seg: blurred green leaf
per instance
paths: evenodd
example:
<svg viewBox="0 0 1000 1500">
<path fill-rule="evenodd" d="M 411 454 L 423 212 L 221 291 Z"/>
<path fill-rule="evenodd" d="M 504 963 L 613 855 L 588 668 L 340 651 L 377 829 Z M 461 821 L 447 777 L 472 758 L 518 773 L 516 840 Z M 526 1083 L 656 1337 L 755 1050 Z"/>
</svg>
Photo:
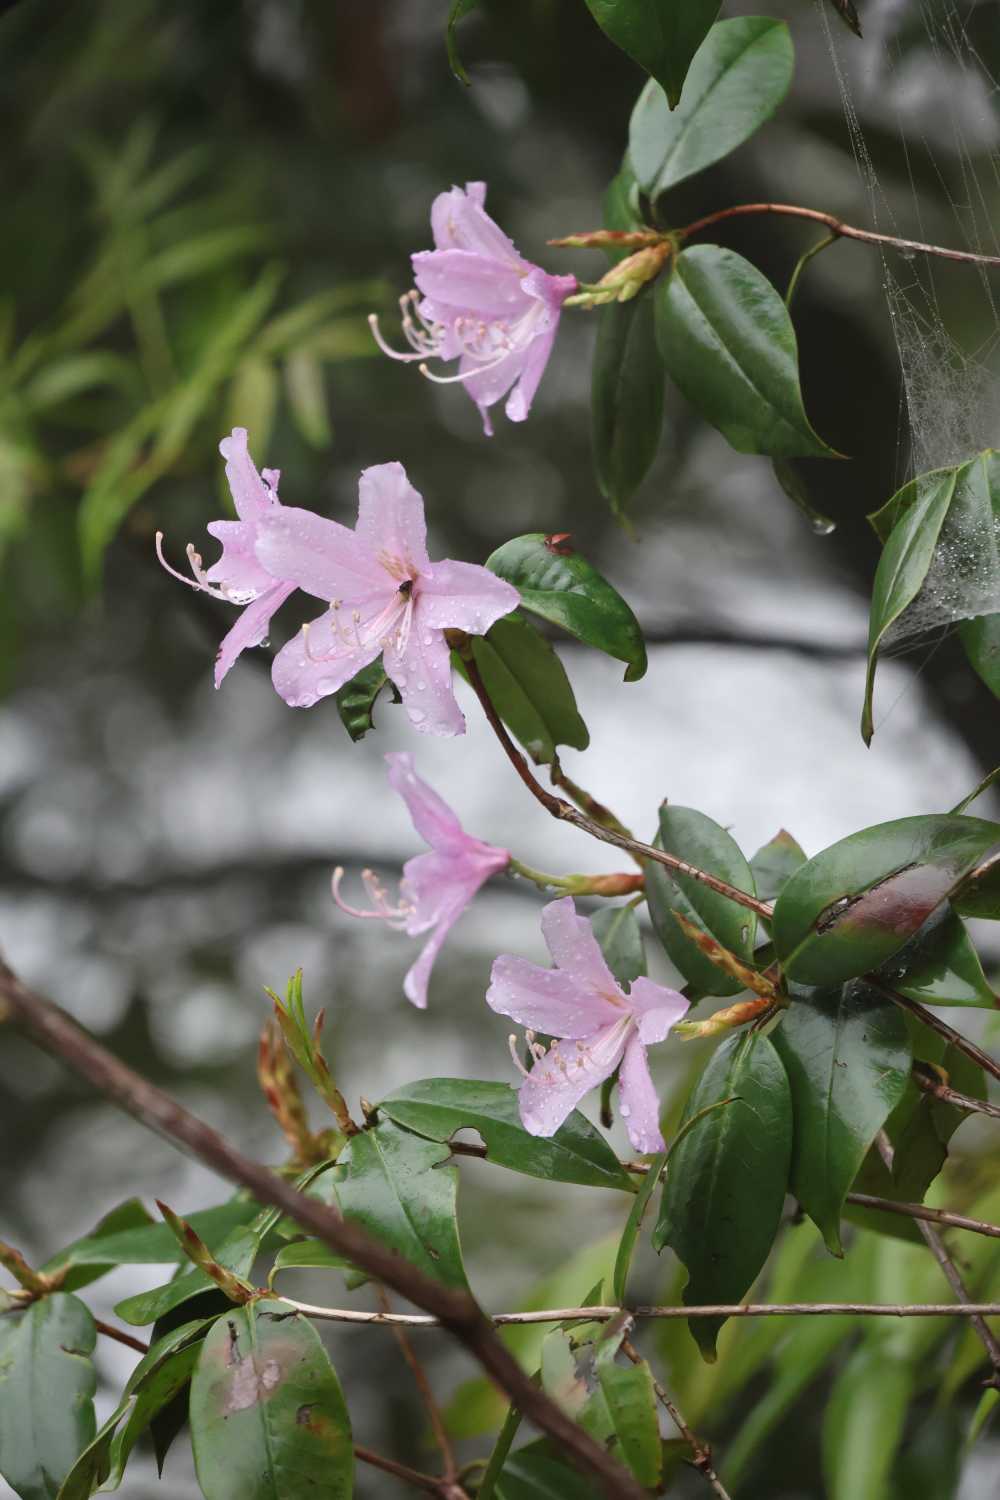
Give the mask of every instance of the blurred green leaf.
<svg viewBox="0 0 1000 1500">
<path fill-rule="evenodd" d="M 456 79 L 467 86 L 471 85 L 470 80 L 459 55 L 456 34 L 457 23 L 477 6 L 479 0 L 451 0 L 446 27 L 446 48 L 450 68 Z"/>
<path fill-rule="evenodd" d="M 54 1500 L 60 1486 L 82 1450 L 92 1441 L 95 1433 L 94 1396 L 96 1376 L 91 1357 L 96 1341 L 94 1321 L 87 1307 L 73 1294 L 58 1292 L 35 1301 L 23 1312 L 9 1313 L 0 1319 L 0 1473 L 21 1500 Z"/>
<path fill-rule="evenodd" d="M 284 382 L 291 412 L 299 431 L 308 444 L 316 448 L 327 447 L 332 441 L 332 437 L 322 364 L 315 354 L 301 350 L 287 355 L 284 366 Z"/>
<path fill-rule="evenodd" d="M 855 1351 L 841 1371 L 835 1383 L 823 1417 L 823 1457 L 829 1500 L 886 1500 L 889 1476 L 901 1437 L 915 1372 L 905 1362 L 872 1347 L 864 1346 Z"/>
</svg>

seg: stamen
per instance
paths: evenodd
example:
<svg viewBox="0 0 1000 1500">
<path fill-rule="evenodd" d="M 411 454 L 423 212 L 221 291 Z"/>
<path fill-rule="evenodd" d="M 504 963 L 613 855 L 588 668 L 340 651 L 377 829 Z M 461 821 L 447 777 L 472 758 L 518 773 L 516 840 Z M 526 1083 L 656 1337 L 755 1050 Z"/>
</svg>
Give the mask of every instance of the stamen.
<svg viewBox="0 0 1000 1500">
<path fill-rule="evenodd" d="M 511 1033 L 508 1038 L 508 1044 L 511 1057 L 515 1067 L 520 1074 L 526 1079 L 531 1076 L 530 1071 L 523 1065 L 517 1051 L 517 1046 L 518 1038 L 515 1033 Z"/>
<path fill-rule="evenodd" d="M 385 340 L 380 330 L 378 316 L 373 313 L 368 316 L 368 323 L 376 342 L 383 353 L 395 360 L 403 362 L 408 362 L 427 357 L 427 351 L 417 349 L 412 353 L 393 349 Z"/>
<path fill-rule="evenodd" d="M 418 368 L 421 375 L 435 383 L 443 384 L 454 383 L 463 383 L 472 377 L 493 369 L 504 362 L 512 353 L 514 349 L 503 349 L 499 356 L 486 363 L 478 365 L 472 369 L 452 375 L 444 376 L 438 375 L 430 371 L 426 363 L 420 364 Z"/>
<path fill-rule="evenodd" d="M 369 894 L 375 903 L 372 910 L 362 910 L 349 905 L 340 895 L 340 887 L 345 873 L 343 867 L 338 866 L 333 873 L 331 884 L 332 895 L 336 906 L 347 914 L 362 920 L 381 920 L 400 930 L 404 930 L 409 916 L 413 909 L 412 904 L 401 899 L 396 907 L 390 906 L 386 892 L 371 870 L 362 871 L 362 879 Z"/>
<path fill-rule="evenodd" d="M 245 605 L 257 597 L 257 592 L 250 590 L 232 590 L 222 584 L 210 582 L 207 578 L 200 555 L 191 543 L 187 544 L 186 551 L 193 578 L 189 578 L 178 571 L 167 562 L 163 550 L 164 533 L 158 531 L 155 536 L 155 547 L 158 559 L 166 571 L 179 581 L 197 591 L 206 592 L 227 602 L 239 605 Z"/>
</svg>

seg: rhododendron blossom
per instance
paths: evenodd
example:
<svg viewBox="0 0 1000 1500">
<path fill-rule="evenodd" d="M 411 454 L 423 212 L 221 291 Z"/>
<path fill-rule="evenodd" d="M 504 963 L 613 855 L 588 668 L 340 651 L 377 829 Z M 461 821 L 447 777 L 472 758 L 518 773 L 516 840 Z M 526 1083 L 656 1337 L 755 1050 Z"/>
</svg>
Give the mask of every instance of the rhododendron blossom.
<svg viewBox="0 0 1000 1500">
<path fill-rule="evenodd" d="M 588 1091 L 602 1083 L 619 1066 L 620 1111 L 633 1147 L 643 1153 L 665 1149 L 659 1126 L 659 1103 L 648 1069 L 646 1046 L 664 1040 L 670 1029 L 687 1011 L 689 1002 L 677 992 L 640 976 L 625 994 L 610 971 L 589 923 L 577 915 L 572 897 L 566 897 L 544 907 L 541 920 L 543 934 L 556 968 L 548 970 L 520 958 L 503 955 L 494 962 L 487 1001 L 491 1008 L 525 1026 L 534 1066 L 524 1072 L 519 1094 L 519 1110 L 524 1127 L 534 1135 L 551 1137 Z M 538 1032 L 556 1038 L 546 1050 L 534 1037 Z"/>
<path fill-rule="evenodd" d="M 404 993 L 418 1008 L 426 1008 L 430 972 L 448 933 L 486 880 L 509 865 L 510 853 L 467 835 L 454 811 L 414 772 L 411 755 L 402 752 L 387 754 L 390 784 L 405 800 L 416 830 L 430 847 L 430 852 L 414 857 L 405 863 L 397 904 L 391 905 L 381 884 L 369 869 L 362 874 L 374 908 L 365 912 L 348 905 L 339 894 L 344 871 L 338 867 L 333 876 L 333 896 L 340 909 L 355 917 L 382 920 L 414 937 L 432 929 L 430 938 L 404 979 Z"/>
<path fill-rule="evenodd" d="M 280 470 L 265 469 L 259 474 L 249 455 L 246 428 L 234 428 L 230 436 L 220 441 L 220 451 L 226 462 L 226 475 L 239 520 L 210 521 L 206 530 L 223 545 L 223 556 L 207 570 L 192 543 L 186 549 L 193 577 L 189 579 L 167 564 L 162 552 L 163 533 L 157 533 L 156 544 L 159 560 L 172 575 L 189 586 L 244 607 L 241 616 L 222 641 L 215 665 L 215 684 L 217 688 L 242 651 L 265 641 L 271 617 L 295 590 L 295 584 L 271 574 L 258 559 L 254 550 L 260 520 L 281 508 L 277 492 Z"/>
<path fill-rule="evenodd" d="M 575 276 L 550 274 L 522 258 L 511 241 L 485 211 L 485 183 L 471 181 L 464 190 L 455 187 L 435 198 L 431 213 L 435 249 L 411 256 L 417 289 L 401 298 L 403 330 L 412 350 L 405 352 L 394 351 L 382 338 L 374 313 L 369 320 L 380 347 L 394 359 L 418 362 L 422 374 L 441 383 L 461 382 L 480 410 L 486 435 L 493 435 L 488 409 L 510 391 L 505 409 L 512 422 L 526 419 L 551 352 L 564 300 L 578 288 Z M 458 373 L 447 376 L 432 374 L 425 362 L 431 358 L 460 361 Z"/>
<path fill-rule="evenodd" d="M 359 482 L 359 515 L 355 531 L 303 509 L 284 507 L 261 521 L 255 555 L 267 571 L 330 603 L 327 612 L 303 628 L 279 653 L 272 668 L 275 688 L 291 707 L 306 707 L 333 693 L 382 653 L 385 671 L 398 689 L 409 718 L 418 730 L 443 735 L 464 733 L 465 721 L 453 693 L 450 651 L 444 632 L 449 628 L 480 635 L 519 604 L 519 591 L 481 566 L 450 560 L 431 563 L 427 553 L 423 502 L 398 462 L 365 469 Z"/>
</svg>

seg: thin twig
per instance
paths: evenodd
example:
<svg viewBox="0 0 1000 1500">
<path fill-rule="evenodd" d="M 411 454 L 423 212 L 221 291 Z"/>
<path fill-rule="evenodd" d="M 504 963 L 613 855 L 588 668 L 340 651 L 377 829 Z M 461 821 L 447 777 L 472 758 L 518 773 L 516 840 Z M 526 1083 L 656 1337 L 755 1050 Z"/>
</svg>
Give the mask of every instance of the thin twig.
<svg viewBox="0 0 1000 1500">
<path fill-rule="evenodd" d="M 670 1416 L 681 1435 L 691 1448 L 693 1456 L 692 1465 L 703 1476 L 720 1500 L 731 1500 L 714 1467 L 710 1447 L 702 1442 L 688 1425 L 679 1410 L 655 1376 L 651 1376 L 655 1394 Z M 622 1340 L 621 1349 L 632 1363 L 636 1365 L 643 1363 L 643 1357 L 626 1337 Z"/>
<path fill-rule="evenodd" d="M 426 1475 L 360 1445 L 354 1445 L 354 1456 L 362 1462 L 386 1472 L 424 1492 L 437 1496 L 439 1500 L 467 1500 L 466 1491 L 453 1480 L 444 1480 L 432 1475 Z"/>
<path fill-rule="evenodd" d="M 500 744 L 518 775 L 530 792 L 553 817 L 569 823 L 596 838 L 632 854 L 658 863 L 674 872 L 694 879 L 741 906 L 767 919 L 773 914 L 771 905 L 715 876 L 663 851 L 602 824 L 580 811 L 570 803 L 548 791 L 534 777 L 524 757 L 513 743 L 497 713 L 477 667 L 471 656 L 463 659 L 469 681 Z"/>
<path fill-rule="evenodd" d="M 876 991 L 908 1011 L 956 1048 L 974 1061 L 994 1078 L 1000 1081 L 1000 1064 L 976 1045 L 923 1006 L 889 987 L 875 976 L 865 976 L 865 982 Z"/>
<path fill-rule="evenodd" d="M 271 1169 L 243 1155 L 235 1146 L 84 1033 L 63 1010 L 29 989 L 0 961 L 0 1013 L 14 1020 L 43 1050 L 55 1056 L 143 1124 L 227 1179 L 248 1189 L 257 1201 L 280 1209 L 339 1254 L 426 1311 L 469 1351 L 497 1386 L 524 1411 L 525 1416 L 563 1448 L 575 1466 L 595 1477 L 608 1500 L 644 1500 L 643 1492 L 629 1472 L 605 1448 L 593 1440 L 532 1381 L 497 1336 L 485 1314 L 471 1295 L 436 1282 L 330 1207 L 296 1189 Z"/>
<path fill-rule="evenodd" d="M 877 1211 L 893 1213 L 919 1221 L 962 1229 L 989 1237 L 1000 1238 L 1000 1226 L 948 1211 L 914 1203 L 896 1201 L 862 1193 L 847 1193 L 847 1201 L 855 1205 Z"/>
<path fill-rule="evenodd" d="M 912 1075 L 915 1085 L 924 1092 L 942 1101 L 965 1111 L 978 1113 L 1000 1120 L 1000 1107 L 983 1100 L 962 1094 L 919 1069 L 915 1068 Z"/>
<path fill-rule="evenodd" d="M 110 1324 L 95 1318 L 94 1325 L 97 1332 L 106 1336 L 121 1344 L 126 1346 L 143 1355 L 148 1352 L 149 1345 L 136 1337 Z"/>
<path fill-rule="evenodd" d="M 450 1483 L 455 1483 L 458 1471 L 454 1453 L 433 1391 L 426 1373 L 410 1342 L 404 1327 L 394 1324 L 393 1332 L 404 1359 L 410 1370 L 428 1416 L 436 1444 L 442 1456 L 444 1467 L 444 1479 Z M 376 1294 L 383 1312 L 389 1313 L 391 1309 L 388 1297 L 383 1287 L 377 1285 Z"/>
<path fill-rule="evenodd" d="M 799 218 L 824 225 L 835 236 L 883 246 L 906 253 L 920 253 L 966 263 L 1000 267 L 1000 256 L 957 250 L 858 228 L 845 223 L 829 213 L 794 205 L 767 202 L 736 205 L 709 214 L 674 232 L 675 237 L 681 241 L 727 220 L 743 216 L 770 214 Z"/>
</svg>

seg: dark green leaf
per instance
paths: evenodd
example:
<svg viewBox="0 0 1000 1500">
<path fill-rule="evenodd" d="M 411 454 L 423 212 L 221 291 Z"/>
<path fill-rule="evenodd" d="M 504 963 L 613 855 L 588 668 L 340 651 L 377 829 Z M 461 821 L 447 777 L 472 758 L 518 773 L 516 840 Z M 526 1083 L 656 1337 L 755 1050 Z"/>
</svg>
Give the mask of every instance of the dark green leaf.
<svg viewBox="0 0 1000 1500">
<path fill-rule="evenodd" d="M 758 897 L 765 901 L 773 901 L 780 893 L 787 881 L 805 861 L 807 857 L 798 842 L 782 828 L 769 842 L 760 848 L 750 861 L 750 868 L 753 876 Z"/>
<path fill-rule="evenodd" d="M 640 1484 L 646 1487 L 659 1486 L 663 1464 L 655 1393 L 651 1371 L 645 1359 L 636 1365 L 616 1363 L 615 1357 L 621 1338 L 621 1334 L 598 1341 L 594 1363 L 600 1394 L 610 1420 L 614 1450 L 631 1471 Z"/>
<path fill-rule="evenodd" d="M 943 902 L 960 890 L 962 880 L 1000 840 L 1000 825 L 964 816 L 934 815 L 902 819 L 865 829 L 842 840 L 808 861 L 789 879 L 776 902 L 772 926 L 775 948 L 786 975 L 799 983 L 822 988 L 839 983 L 884 965 L 905 946 Z"/>
<path fill-rule="evenodd" d="M 666 369 L 688 400 L 722 432 L 736 451 L 779 457 L 807 456 L 838 457 L 816 434 L 806 416 L 800 391 L 796 337 L 785 303 L 762 273 L 737 253 L 714 245 L 697 245 L 678 255 L 670 275 L 660 279 L 655 289 L 657 338 Z"/>
<path fill-rule="evenodd" d="M 953 814 L 964 813 L 977 799 L 982 793 L 994 785 L 1000 777 L 1000 765 L 984 776 L 977 785 L 954 806 L 948 810 Z"/>
<path fill-rule="evenodd" d="M 622 231 L 631 231 L 645 228 L 641 208 L 638 184 L 627 156 L 619 171 L 609 184 L 603 199 L 603 223 L 605 228 Z M 632 253 L 632 249 L 606 247 L 605 252 L 611 262 L 616 263 Z"/>
<path fill-rule="evenodd" d="M 559 744 L 582 750 L 589 745 L 589 733 L 578 712 L 573 691 L 564 668 L 552 646 L 524 616 L 516 612 L 498 621 L 484 637 L 472 638 L 472 653 L 490 696 L 500 716 L 536 764 L 552 764 Z M 456 658 L 459 670 L 464 672 L 460 658 Z"/>
<path fill-rule="evenodd" d="M 814 504 L 809 486 L 799 469 L 790 459 L 773 459 L 772 470 L 779 487 L 808 521 L 814 533 L 819 536 L 828 536 L 836 530 L 836 522 L 827 515 L 819 511 Z M 786 305 L 790 305 L 791 288 L 786 297 Z M 799 262 L 800 268 L 805 262 L 805 256 Z"/>
<path fill-rule="evenodd" d="M 608 304 L 599 310 L 597 340 L 592 368 L 591 424 L 594 459 L 599 488 L 615 514 L 622 515 L 652 464 L 658 449 L 663 422 L 665 374 L 656 341 L 653 298 L 647 294 L 628 301 Z"/>
<path fill-rule="evenodd" d="M 925 1413 L 908 1438 L 900 1447 L 892 1473 L 891 1500 L 911 1500 L 916 1495 L 922 1500 L 953 1500 L 958 1493 L 963 1464 L 963 1423 L 957 1411 L 936 1409 Z"/>
<path fill-rule="evenodd" d="M 981 962 L 962 919 L 946 907 L 938 919 L 930 921 L 927 932 L 920 932 L 911 945 L 899 955 L 897 965 L 886 971 L 886 980 L 895 989 L 912 999 L 926 1004 L 996 1008 L 1000 1002 L 985 977 Z"/>
<path fill-rule="evenodd" d="M 115 1313 L 126 1322 L 136 1326 L 153 1323 L 190 1299 L 216 1286 L 210 1276 L 200 1269 L 193 1267 L 163 1285 L 125 1299 L 116 1305 Z M 250 1227 L 236 1227 L 214 1252 L 217 1262 L 240 1278 L 249 1277 L 260 1247 L 260 1236 Z"/>
<path fill-rule="evenodd" d="M 265 1298 L 236 1309 L 219 1319 L 206 1338 L 192 1382 L 190 1412 L 193 1449 L 198 1480 L 205 1500 L 301 1500 L 322 1494 L 324 1500 L 350 1500 L 353 1487 L 353 1454 L 350 1423 L 340 1385 L 320 1339 L 306 1319 L 278 1299 Z"/>
<path fill-rule="evenodd" d="M 646 871 L 646 888 L 651 920 L 666 952 L 685 979 L 703 994 L 725 996 L 742 992 L 741 982 L 723 973 L 682 930 L 673 914 L 675 910 L 710 933 L 725 948 L 752 967 L 756 918 L 742 907 L 690 877 L 669 872 L 662 866 L 649 864 Z M 754 895 L 754 879 L 749 865 L 728 831 L 697 810 L 662 804 L 656 843 L 665 851 Z"/>
<path fill-rule="evenodd" d="M 340 718 L 352 741 L 359 742 L 374 726 L 374 710 L 376 701 L 385 688 L 389 688 L 392 694 L 392 701 L 397 704 L 401 702 L 399 693 L 386 675 L 380 658 L 368 666 L 337 691 L 335 697 Z"/>
<path fill-rule="evenodd" d="M 520 1121 L 516 1091 L 504 1083 L 442 1078 L 418 1081 L 395 1092 L 380 1103 L 378 1111 L 407 1129 L 439 1142 L 447 1142 L 464 1127 L 476 1130 L 486 1146 L 488 1160 L 523 1174 L 548 1180 L 634 1191 L 634 1185 L 603 1137 L 579 1111 L 573 1111 L 563 1126 L 550 1138 L 530 1136 Z"/>
<path fill-rule="evenodd" d="M 628 905 L 616 907 L 602 907 L 591 919 L 591 925 L 609 968 L 619 984 L 630 986 L 636 978 L 646 975 L 647 971 L 642 935 L 635 909 Z"/>
<path fill-rule="evenodd" d="M 586 0 L 590 12 L 607 36 L 660 84 L 672 107 L 677 106 L 689 66 L 709 31 L 719 11 L 719 0 Z"/>
<path fill-rule="evenodd" d="M 47 1272 L 70 1265 L 60 1284 L 60 1290 L 68 1292 L 78 1290 L 111 1271 L 120 1262 L 113 1259 L 96 1263 L 91 1260 L 92 1242 L 112 1237 L 118 1239 L 123 1232 L 144 1228 L 155 1223 L 142 1201 L 132 1197 L 104 1216 L 89 1235 L 51 1258 L 42 1269 Z M 81 1246 L 85 1247 L 80 1259 L 74 1252 Z"/>
<path fill-rule="evenodd" d="M 599 1500 L 600 1492 L 586 1479 L 551 1452 L 547 1444 L 535 1443 L 519 1450 L 509 1457 L 495 1488 L 495 1500 Z"/>
<path fill-rule="evenodd" d="M 629 136 L 629 159 L 641 189 L 652 199 L 723 158 L 750 137 L 774 112 L 787 92 L 793 74 L 794 54 L 788 27 L 782 22 L 752 15 L 718 22 L 713 26 L 692 61 L 679 106 L 671 110 L 662 88 L 651 79 L 641 94 L 632 115 Z"/>
<path fill-rule="evenodd" d="M 683 1297 L 686 1305 L 737 1302 L 744 1296 L 763 1266 L 778 1230 L 787 1185 L 792 1143 L 792 1106 L 787 1076 L 773 1044 L 758 1032 L 731 1036 L 716 1050 L 688 1101 L 684 1119 L 717 1102 L 731 1098 L 734 1102 L 711 1113 L 703 1124 L 686 1135 L 672 1155 L 653 1241 L 656 1250 L 671 1247 L 689 1271 Z M 716 1338 L 724 1319 L 697 1318 L 688 1324 L 706 1360 L 715 1359 Z"/>
<path fill-rule="evenodd" d="M 631 609 L 611 585 L 566 540 L 550 538 L 539 532 L 512 539 L 492 554 L 485 566 L 520 590 L 523 608 L 559 626 L 570 634 L 626 663 L 625 681 L 635 681 L 645 674 L 647 662 L 641 629 Z"/>
<path fill-rule="evenodd" d="M 840 1220 L 845 1198 L 876 1135 L 902 1097 L 910 1074 L 911 1048 L 905 1020 L 899 1008 L 859 983 L 828 990 L 796 991 L 771 1039 L 786 1068 L 791 1092 L 794 1126 L 790 1187 L 822 1233 L 829 1251 L 842 1256 Z"/>
<path fill-rule="evenodd" d="M 74 1295 L 60 1292 L 40 1298 L 21 1313 L 9 1314 L 0 1319 L 0 1473 L 22 1500 L 55 1500 L 61 1484 L 78 1457 L 95 1436 L 94 1393 L 97 1381 L 91 1355 L 97 1338 L 93 1319 L 87 1307 Z"/>
<path fill-rule="evenodd" d="M 889 1473 L 901 1435 L 916 1372 L 911 1365 L 872 1346 L 864 1346 L 855 1351 L 838 1376 L 825 1409 L 823 1431 L 823 1462 L 829 1500 L 886 1500 Z"/>
<path fill-rule="evenodd" d="M 440 1165 L 450 1157 L 448 1149 L 385 1120 L 373 1128 L 353 1136 L 333 1172 L 338 1202 L 345 1217 L 357 1223 L 426 1274 L 453 1287 L 468 1288 L 459 1243 L 456 1215 L 457 1169 Z"/>
<path fill-rule="evenodd" d="M 959 634 L 969 660 L 977 674 L 996 697 L 1000 698 L 1000 614 L 989 614 L 962 622 L 959 627 Z"/>
<path fill-rule="evenodd" d="M 446 27 L 446 45 L 449 65 L 454 76 L 466 86 L 470 86 L 470 80 L 459 55 L 455 30 L 458 22 L 478 5 L 478 0 L 452 0 Z"/>
<path fill-rule="evenodd" d="M 71 1245 L 51 1258 L 44 1269 L 50 1271 L 65 1266 L 109 1267 L 126 1264 L 164 1264 L 179 1261 L 182 1257 L 176 1238 L 167 1224 L 153 1221 L 138 1200 L 131 1200 L 106 1218 L 93 1233 Z M 236 1198 L 217 1207 L 192 1213 L 187 1220 L 212 1251 L 219 1248 L 233 1229 L 250 1222 L 259 1212 L 259 1206 L 250 1199 Z M 118 1216 L 127 1213 L 130 1222 L 128 1228 Z"/>
</svg>

